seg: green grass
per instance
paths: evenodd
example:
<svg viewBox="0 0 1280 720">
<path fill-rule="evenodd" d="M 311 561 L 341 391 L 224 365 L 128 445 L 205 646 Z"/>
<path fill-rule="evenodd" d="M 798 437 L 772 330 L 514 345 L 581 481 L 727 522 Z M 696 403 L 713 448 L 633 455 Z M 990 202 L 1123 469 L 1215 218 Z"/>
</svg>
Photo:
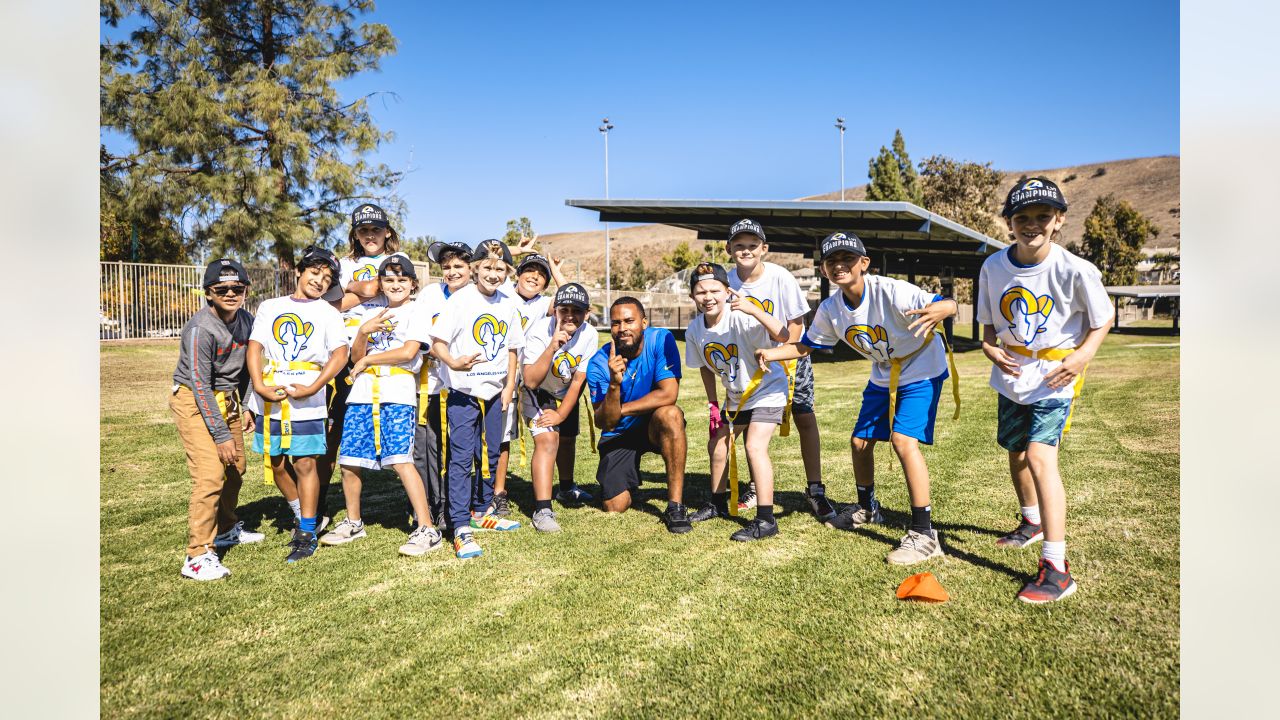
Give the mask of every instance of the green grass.
<svg viewBox="0 0 1280 720">
<path fill-rule="evenodd" d="M 680 537 L 668 534 L 655 516 L 665 506 L 665 484 L 646 481 L 640 510 L 609 517 L 595 507 L 557 510 L 563 534 L 482 533 L 483 558 L 462 562 L 445 549 L 416 560 L 395 554 L 405 535 L 402 492 L 394 476 L 379 474 L 365 484 L 367 540 L 321 552 L 295 567 L 283 564 L 290 513 L 274 488 L 262 486 L 254 455 L 239 512 L 248 525 L 268 533 L 265 543 L 232 549 L 223 560 L 235 573 L 227 581 L 199 584 L 180 578 L 189 478 L 165 400 L 177 348 L 173 343 L 104 344 L 101 360 L 101 709 L 104 717 L 564 717 L 762 717 L 811 715 L 1005 717 L 1053 712 L 1056 716 L 1175 716 L 1179 697 L 1179 396 L 1177 339 L 1112 335 L 1093 363 L 1061 460 L 1069 499 L 1069 556 L 1081 590 L 1059 605 L 1032 607 L 1013 598 L 1035 566 L 1038 550 L 998 551 L 992 541 L 1013 526 L 1016 504 L 995 434 L 995 393 L 985 385 L 990 364 L 976 351 L 959 355 L 963 418 L 952 422 L 949 390 L 940 407 L 936 444 L 925 451 L 932 472 L 934 514 L 948 557 L 908 569 L 884 563 L 908 516 L 900 465 L 879 455 L 877 486 L 892 526 L 845 534 L 819 526 L 804 510 L 798 437 L 774 439 L 781 536 L 751 545 L 727 541 L 733 526 L 716 520 Z M 855 492 L 846 442 L 869 366 L 843 360 L 816 364 L 825 479 L 834 500 L 851 502 Z M 704 401 L 697 373 L 686 373 L 680 397 L 691 424 L 686 503 L 695 506 L 708 496 Z M 933 571 L 953 597 L 943 606 L 897 601 L 893 590 L 907 574 Z M 527 521 L 533 500 L 516 452 L 510 487 L 517 519 Z M 595 493 L 595 463 L 583 435 L 577 481 Z M 643 468 L 660 481 L 661 460 L 650 456 Z M 329 502 L 341 506 L 337 484 Z"/>
</svg>

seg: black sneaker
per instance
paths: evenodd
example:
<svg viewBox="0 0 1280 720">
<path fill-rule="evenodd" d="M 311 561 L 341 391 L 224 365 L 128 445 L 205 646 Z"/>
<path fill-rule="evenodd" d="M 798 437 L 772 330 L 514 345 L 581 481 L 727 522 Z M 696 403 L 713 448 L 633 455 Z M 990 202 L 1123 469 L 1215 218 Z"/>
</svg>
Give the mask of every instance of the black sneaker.
<svg viewBox="0 0 1280 720">
<path fill-rule="evenodd" d="M 494 494 L 489 511 L 485 514 L 490 514 L 502 517 L 507 517 L 510 513 L 508 493 L 504 492 L 499 494 Z"/>
<path fill-rule="evenodd" d="M 709 502 L 703 505 L 688 518 L 692 522 L 701 522 L 723 516 L 713 503 Z"/>
<path fill-rule="evenodd" d="M 292 563 L 311 557 L 316 552 L 317 546 L 316 534 L 299 530 L 295 530 L 289 545 L 291 551 L 285 562 Z"/>
<path fill-rule="evenodd" d="M 836 529 L 850 531 L 864 524 L 871 523 L 884 524 L 884 519 L 878 505 L 871 512 L 855 503 L 845 507 L 837 514 L 826 522 L 827 526 Z"/>
<path fill-rule="evenodd" d="M 1039 561 L 1039 570 L 1037 578 L 1027 583 L 1017 596 L 1020 601 L 1035 604 L 1041 604 L 1058 601 L 1072 595 L 1078 587 L 1070 574 L 1070 566 L 1064 560 L 1064 570 L 1059 572 L 1049 560 L 1042 558 Z"/>
<path fill-rule="evenodd" d="M 674 534 L 681 534 L 689 532 L 692 528 L 687 508 L 682 504 L 677 504 L 663 512 L 662 518 L 667 527 L 668 531 Z"/>
<path fill-rule="evenodd" d="M 1043 540 L 1043 532 L 1042 525 L 1030 523 L 1026 518 L 1020 515 L 1020 523 L 1014 531 L 997 539 L 995 543 L 998 547 L 1017 549 L 1025 547 L 1035 542 Z"/>
<path fill-rule="evenodd" d="M 815 483 L 808 486 L 805 495 L 815 516 L 819 521 L 824 523 L 829 521 L 836 517 L 837 512 L 834 506 L 827 498 L 825 494 L 825 487 L 820 483 Z"/>
<path fill-rule="evenodd" d="M 768 522 L 755 518 L 749 522 L 747 526 L 737 531 L 731 535 L 730 539 L 734 541 L 747 542 L 758 540 L 768 537 L 774 536 L 778 534 L 778 526 L 776 522 Z"/>
</svg>

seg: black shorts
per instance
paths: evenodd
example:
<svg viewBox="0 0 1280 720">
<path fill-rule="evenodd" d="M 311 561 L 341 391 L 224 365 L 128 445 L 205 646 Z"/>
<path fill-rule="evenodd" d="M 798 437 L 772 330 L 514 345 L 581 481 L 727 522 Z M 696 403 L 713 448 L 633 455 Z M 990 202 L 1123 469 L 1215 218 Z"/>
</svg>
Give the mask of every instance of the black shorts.
<svg viewBox="0 0 1280 720">
<path fill-rule="evenodd" d="M 548 392 L 541 389 L 532 390 L 522 387 L 519 392 L 520 409 L 531 431 L 533 430 L 532 422 L 536 417 L 535 406 L 538 413 L 542 410 L 555 410 L 559 408 L 561 402 Z M 579 406 L 575 406 L 574 411 L 568 415 L 562 423 L 556 428 L 562 438 L 575 438 L 579 435 L 580 425 L 580 409 L 581 393 L 579 399 Z"/>
<path fill-rule="evenodd" d="M 661 450 L 648 439 L 650 415 L 637 416 L 634 425 L 621 434 L 599 443 L 598 448 L 600 458 L 595 480 L 601 485 L 603 499 L 608 500 L 630 490 L 638 490 L 640 486 L 639 470 L 641 457 L 647 453 L 660 454 Z"/>
</svg>

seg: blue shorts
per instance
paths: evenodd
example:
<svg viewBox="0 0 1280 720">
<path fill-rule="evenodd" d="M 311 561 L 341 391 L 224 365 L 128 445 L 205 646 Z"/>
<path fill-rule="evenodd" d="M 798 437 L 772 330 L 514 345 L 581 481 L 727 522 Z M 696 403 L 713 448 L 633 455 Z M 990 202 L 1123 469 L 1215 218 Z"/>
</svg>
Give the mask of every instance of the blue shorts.
<svg viewBox="0 0 1280 720">
<path fill-rule="evenodd" d="M 927 445 L 932 445 L 936 415 L 942 387 L 949 374 L 944 373 L 938 377 L 899 386 L 894 415 L 893 432 L 916 439 Z M 889 389 L 868 382 L 863 394 L 861 406 L 852 437 L 887 441 L 891 439 L 888 416 L 889 404 Z"/>
<path fill-rule="evenodd" d="M 290 447 L 283 454 L 294 457 L 325 455 L 326 449 L 326 418 L 310 420 L 291 421 L 291 436 Z M 281 428 L 279 419 L 270 419 L 270 447 L 272 456 L 281 456 Z M 257 428 L 254 433 L 253 450 L 259 453 L 263 452 L 263 438 L 261 426 L 267 418 L 257 416 Z"/>
<path fill-rule="evenodd" d="M 1041 400 L 1029 405 L 1020 404 L 1000 394 L 998 398 L 998 419 L 997 442 L 1003 448 L 1012 452 L 1021 452 L 1027 449 L 1029 442 L 1037 442 L 1055 447 L 1059 442 L 1072 406 L 1072 398 Z"/>
<path fill-rule="evenodd" d="M 380 405 L 381 458 L 376 452 L 373 433 L 372 404 L 360 403 L 347 405 L 343 423 L 342 437 L 338 461 L 339 465 L 376 470 L 395 464 L 411 463 L 414 433 L 417 420 L 417 408 L 411 405 L 394 403 L 384 403 Z"/>
<path fill-rule="evenodd" d="M 798 358 L 791 405 L 792 415 L 814 414 L 815 394 L 815 385 L 812 367 L 812 359 L 808 356 Z"/>
</svg>

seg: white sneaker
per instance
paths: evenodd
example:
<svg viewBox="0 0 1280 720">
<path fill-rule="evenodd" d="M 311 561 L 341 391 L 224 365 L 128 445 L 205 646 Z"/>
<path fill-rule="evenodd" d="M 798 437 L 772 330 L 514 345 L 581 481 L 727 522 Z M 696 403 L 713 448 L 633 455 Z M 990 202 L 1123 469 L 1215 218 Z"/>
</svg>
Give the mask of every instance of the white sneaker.
<svg viewBox="0 0 1280 720">
<path fill-rule="evenodd" d="M 224 548 L 240 544 L 249 544 L 261 542 L 265 539 L 265 535 L 262 533 L 244 530 L 243 526 L 243 522 L 238 522 L 227 531 L 216 536 L 214 542 L 214 548 Z"/>
<path fill-rule="evenodd" d="M 217 555 L 211 550 L 195 558 L 188 557 L 184 563 L 181 573 L 184 577 L 199 581 L 208 581 L 220 579 L 230 575 L 231 571 L 222 565 Z"/>
<path fill-rule="evenodd" d="M 406 543 L 399 548 L 400 554 L 413 557 L 420 556 L 440 547 L 442 542 L 440 533 L 433 527 L 429 525 L 421 525 L 411 533 Z"/>
<path fill-rule="evenodd" d="M 345 518 L 335 526 L 333 530 L 320 537 L 319 542 L 329 546 L 341 545 L 367 536 L 365 526 L 362 522 L 358 523 Z"/>
<path fill-rule="evenodd" d="M 541 532 L 560 532 L 561 528 L 555 518 L 555 513 L 550 509 L 541 509 L 535 511 L 532 517 L 532 523 L 535 529 Z"/>
</svg>

